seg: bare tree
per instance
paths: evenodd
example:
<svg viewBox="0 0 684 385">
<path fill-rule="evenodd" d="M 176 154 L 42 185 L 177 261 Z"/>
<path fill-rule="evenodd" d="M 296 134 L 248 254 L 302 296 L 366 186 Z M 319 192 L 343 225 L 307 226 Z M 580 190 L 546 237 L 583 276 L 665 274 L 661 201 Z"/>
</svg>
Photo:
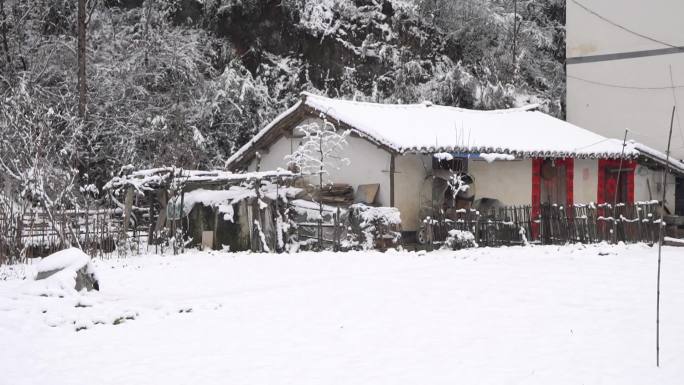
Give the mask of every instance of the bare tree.
<svg viewBox="0 0 684 385">
<path fill-rule="evenodd" d="M 77 23 L 78 35 L 77 41 L 78 63 L 78 93 L 79 97 L 78 108 L 79 115 L 82 119 L 85 115 L 86 103 L 86 4 L 87 0 L 78 0 L 78 19 Z"/>
<path fill-rule="evenodd" d="M 7 25 L 8 21 L 7 15 L 4 6 L 5 0 L 0 0 L 0 37 L 2 44 L 2 46 L 4 53 L 6 64 L 5 63 L 6 68 L 11 69 L 11 59 L 10 55 L 7 35 L 8 29 Z"/>
<path fill-rule="evenodd" d="M 316 123 L 305 124 L 296 127 L 304 136 L 302 143 L 296 151 L 284 158 L 292 165 L 294 165 L 303 175 L 318 176 L 318 194 L 319 212 L 318 239 L 320 248 L 322 241 L 322 230 L 323 202 L 321 198 L 324 182 L 324 175 L 329 174 L 329 170 L 334 169 L 338 169 L 344 165 L 349 165 L 349 159 L 339 156 L 340 152 L 348 145 L 346 138 L 350 134 L 349 130 L 339 132 L 333 124 L 324 117 L 322 124 Z"/>
<path fill-rule="evenodd" d="M 56 210 L 63 209 L 73 203 L 75 182 L 78 172 L 69 166 L 72 162 L 70 154 L 75 146 L 75 133 L 79 128 L 74 117 L 67 111 L 60 111 L 36 104 L 35 89 L 31 89 L 22 83 L 13 94 L 5 98 L 4 103 L 0 103 L 0 127 L 3 131 L 0 141 L 0 187 L 7 196 L 22 207 L 24 212 L 35 207 L 47 215 L 54 229 L 59 227 L 56 222 Z M 63 245 L 67 243 L 64 231 L 70 229 L 61 229 L 58 233 Z"/>
</svg>

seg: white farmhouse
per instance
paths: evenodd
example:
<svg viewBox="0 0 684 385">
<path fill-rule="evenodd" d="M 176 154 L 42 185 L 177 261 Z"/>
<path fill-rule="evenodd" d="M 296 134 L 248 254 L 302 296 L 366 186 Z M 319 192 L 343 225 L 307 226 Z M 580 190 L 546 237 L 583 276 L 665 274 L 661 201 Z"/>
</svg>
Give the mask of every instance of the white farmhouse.
<svg viewBox="0 0 684 385">
<path fill-rule="evenodd" d="M 287 167 L 286 157 L 299 147 L 302 137 L 297 126 L 328 120 L 341 130 L 351 130 L 348 145 L 340 156 L 350 159 L 350 165 L 330 172 L 326 177 L 329 182 L 350 184 L 354 189 L 361 185 L 379 184 L 376 205 L 397 207 L 401 213 L 403 230 L 411 232 L 418 230 L 421 220 L 444 207 L 444 196 L 449 194 L 446 180 L 452 172 L 466 173 L 471 180 L 470 199 L 480 203 L 498 201 L 503 205 L 532 205 L 533 214 L 543 202 L 569 206 L 574 203 L 613 202 L 616 196 L 619 202 L 654 200 L 661 195 L 664 155 L 640 144 L 604 137 L 536 110 L 535 106 L 505 110 L 479 111 L 434 105 L 428 102 L 410 105 L 392 105 L 332 99 L 303 92 L 300 101 L 276 118 L 228 160 L 227 167 L 232 170 L 274 169 Z M 684 163 L 675 160 L 671 168 L 675 173 L 684 174 Z M 669 191 L 667 202 L 668 207 L 674 202 L 673 191 Z"/>
</svg>

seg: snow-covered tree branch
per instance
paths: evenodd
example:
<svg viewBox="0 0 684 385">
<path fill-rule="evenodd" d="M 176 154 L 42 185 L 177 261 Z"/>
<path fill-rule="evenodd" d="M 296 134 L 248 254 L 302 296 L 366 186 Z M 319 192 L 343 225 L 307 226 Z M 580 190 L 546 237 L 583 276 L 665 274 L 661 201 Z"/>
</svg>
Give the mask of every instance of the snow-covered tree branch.
<svg viewBox="0 0 684 385">
<path fill-rule="evenodd" d="M 294 131 L 303 134 L 302 143 L 292 154 L 285 157 L 288 162 L 289 167 L 294 169 L 306 176 L 318 176 L 317 184 L 319 209 L 319 217 L 322 217 L 323 209 L 323 203 L 320 195 L 323 189 L 326 174 L 329 174 L 331 170 L 337 170 L 344 166 L 349 166 L 350 160 L 340 155 L 348 145 L 347 138 L 350 134 L 349 130 L 338 130 L 325 116 L 321 116 L 322 121 L 300 125 Z M 322 240 L 322 228 L 319 220 L 319 248 Z"/>
<path fill-rule="evenodd" d="M 351 131 L 347 130 L 343 131 L 337 130 L 337 128 L 323 116 L 321 123 L 309 123 L 298 126 L 295 131 L 303 135 L 302 144 L 290 155 L 286 156 L 289 165 L 296 167 L 298 171 L 305 175 L 319 175 L 322 181 L 324 175 L 329 173 L 329 170 L 336 170 L 349 165 L 349 159 L 339 155 L 348 144 L 347 139 Z"/>
</svg>

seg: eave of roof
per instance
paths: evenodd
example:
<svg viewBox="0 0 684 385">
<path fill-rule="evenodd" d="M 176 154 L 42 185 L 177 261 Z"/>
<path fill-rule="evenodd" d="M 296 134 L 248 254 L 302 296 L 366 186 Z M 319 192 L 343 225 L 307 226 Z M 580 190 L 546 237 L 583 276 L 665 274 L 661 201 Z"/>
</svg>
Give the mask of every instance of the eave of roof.
<svg viewBox="0 0 684 385">
<path fill-rule="evenodd" d="M 635 149 L 643 156 L 654 161 L 655 162 L 664 167 L 667 166 L 673 171 L 681 175 L 684 175 L 684 162 L 671 156 L 669 158 L 663 153 L 650 147 L 638 142 L 633 142 Z"/>
<path fill-rule="evenodd" d="M 279 125 L 279 123 L 301 110 L 304 105 L 304 99 L 299 100 L 299 101 L 279 115 L 267 125 L 258 132 L 255 136 L 228 158 L 225 163 L 225 167 L 229 169 L 243 162 L 245 157 L 249 155 L 253 155 L 253 151 L 255 146 L 262 143 L 268 134 Z"/>
</svg>

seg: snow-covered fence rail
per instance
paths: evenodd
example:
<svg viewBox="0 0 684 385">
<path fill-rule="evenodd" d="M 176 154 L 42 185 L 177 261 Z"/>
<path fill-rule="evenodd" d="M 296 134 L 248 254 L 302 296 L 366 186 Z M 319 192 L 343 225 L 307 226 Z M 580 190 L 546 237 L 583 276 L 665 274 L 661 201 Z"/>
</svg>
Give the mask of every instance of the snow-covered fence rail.
<svg viewBox="0 0 684 385">
<path fill-rule="evenodd" d="M 459 230 L 472 232 L 478 245 L 485 246 L 519 245 L 531 242 L 542 244 L 617 242 L 636 243 L 636 242 L 657 243 L 659 235 L 658 228 L 661 225 L 658 212 L 660 205 L 657 201 L 618 204 L 615 208 L 609 204 L 578 204 L 568 207 L 545 204 L 535 207 L 530 205 L 501 207 L 485 211 L 480 211 L 473 209 L 462 209 L 457 211 L 455 218 L 428 218 L 424 221 L 421 240 L 429 248 L 443 243 L 447 238 L 450 230 Z"/>
<path fill-rule="evenodd" d="M 552 205 L 541 205 L 539 212 L 539 217 L 534 221 L 539 227 L 535 240 L 543 244 L 574 243 L 621 242 L 632 243 L 639 242 L 654 243 L 658 242 L 660 221 L 658 211 L 660 206 L 657 201 L 631 203 L 629 204 L 618 203 L 614 208 L 611 204 L 592 204 L 584 205 L 578 204 L 569 209 L 562 206 Z"/>
</svg>

